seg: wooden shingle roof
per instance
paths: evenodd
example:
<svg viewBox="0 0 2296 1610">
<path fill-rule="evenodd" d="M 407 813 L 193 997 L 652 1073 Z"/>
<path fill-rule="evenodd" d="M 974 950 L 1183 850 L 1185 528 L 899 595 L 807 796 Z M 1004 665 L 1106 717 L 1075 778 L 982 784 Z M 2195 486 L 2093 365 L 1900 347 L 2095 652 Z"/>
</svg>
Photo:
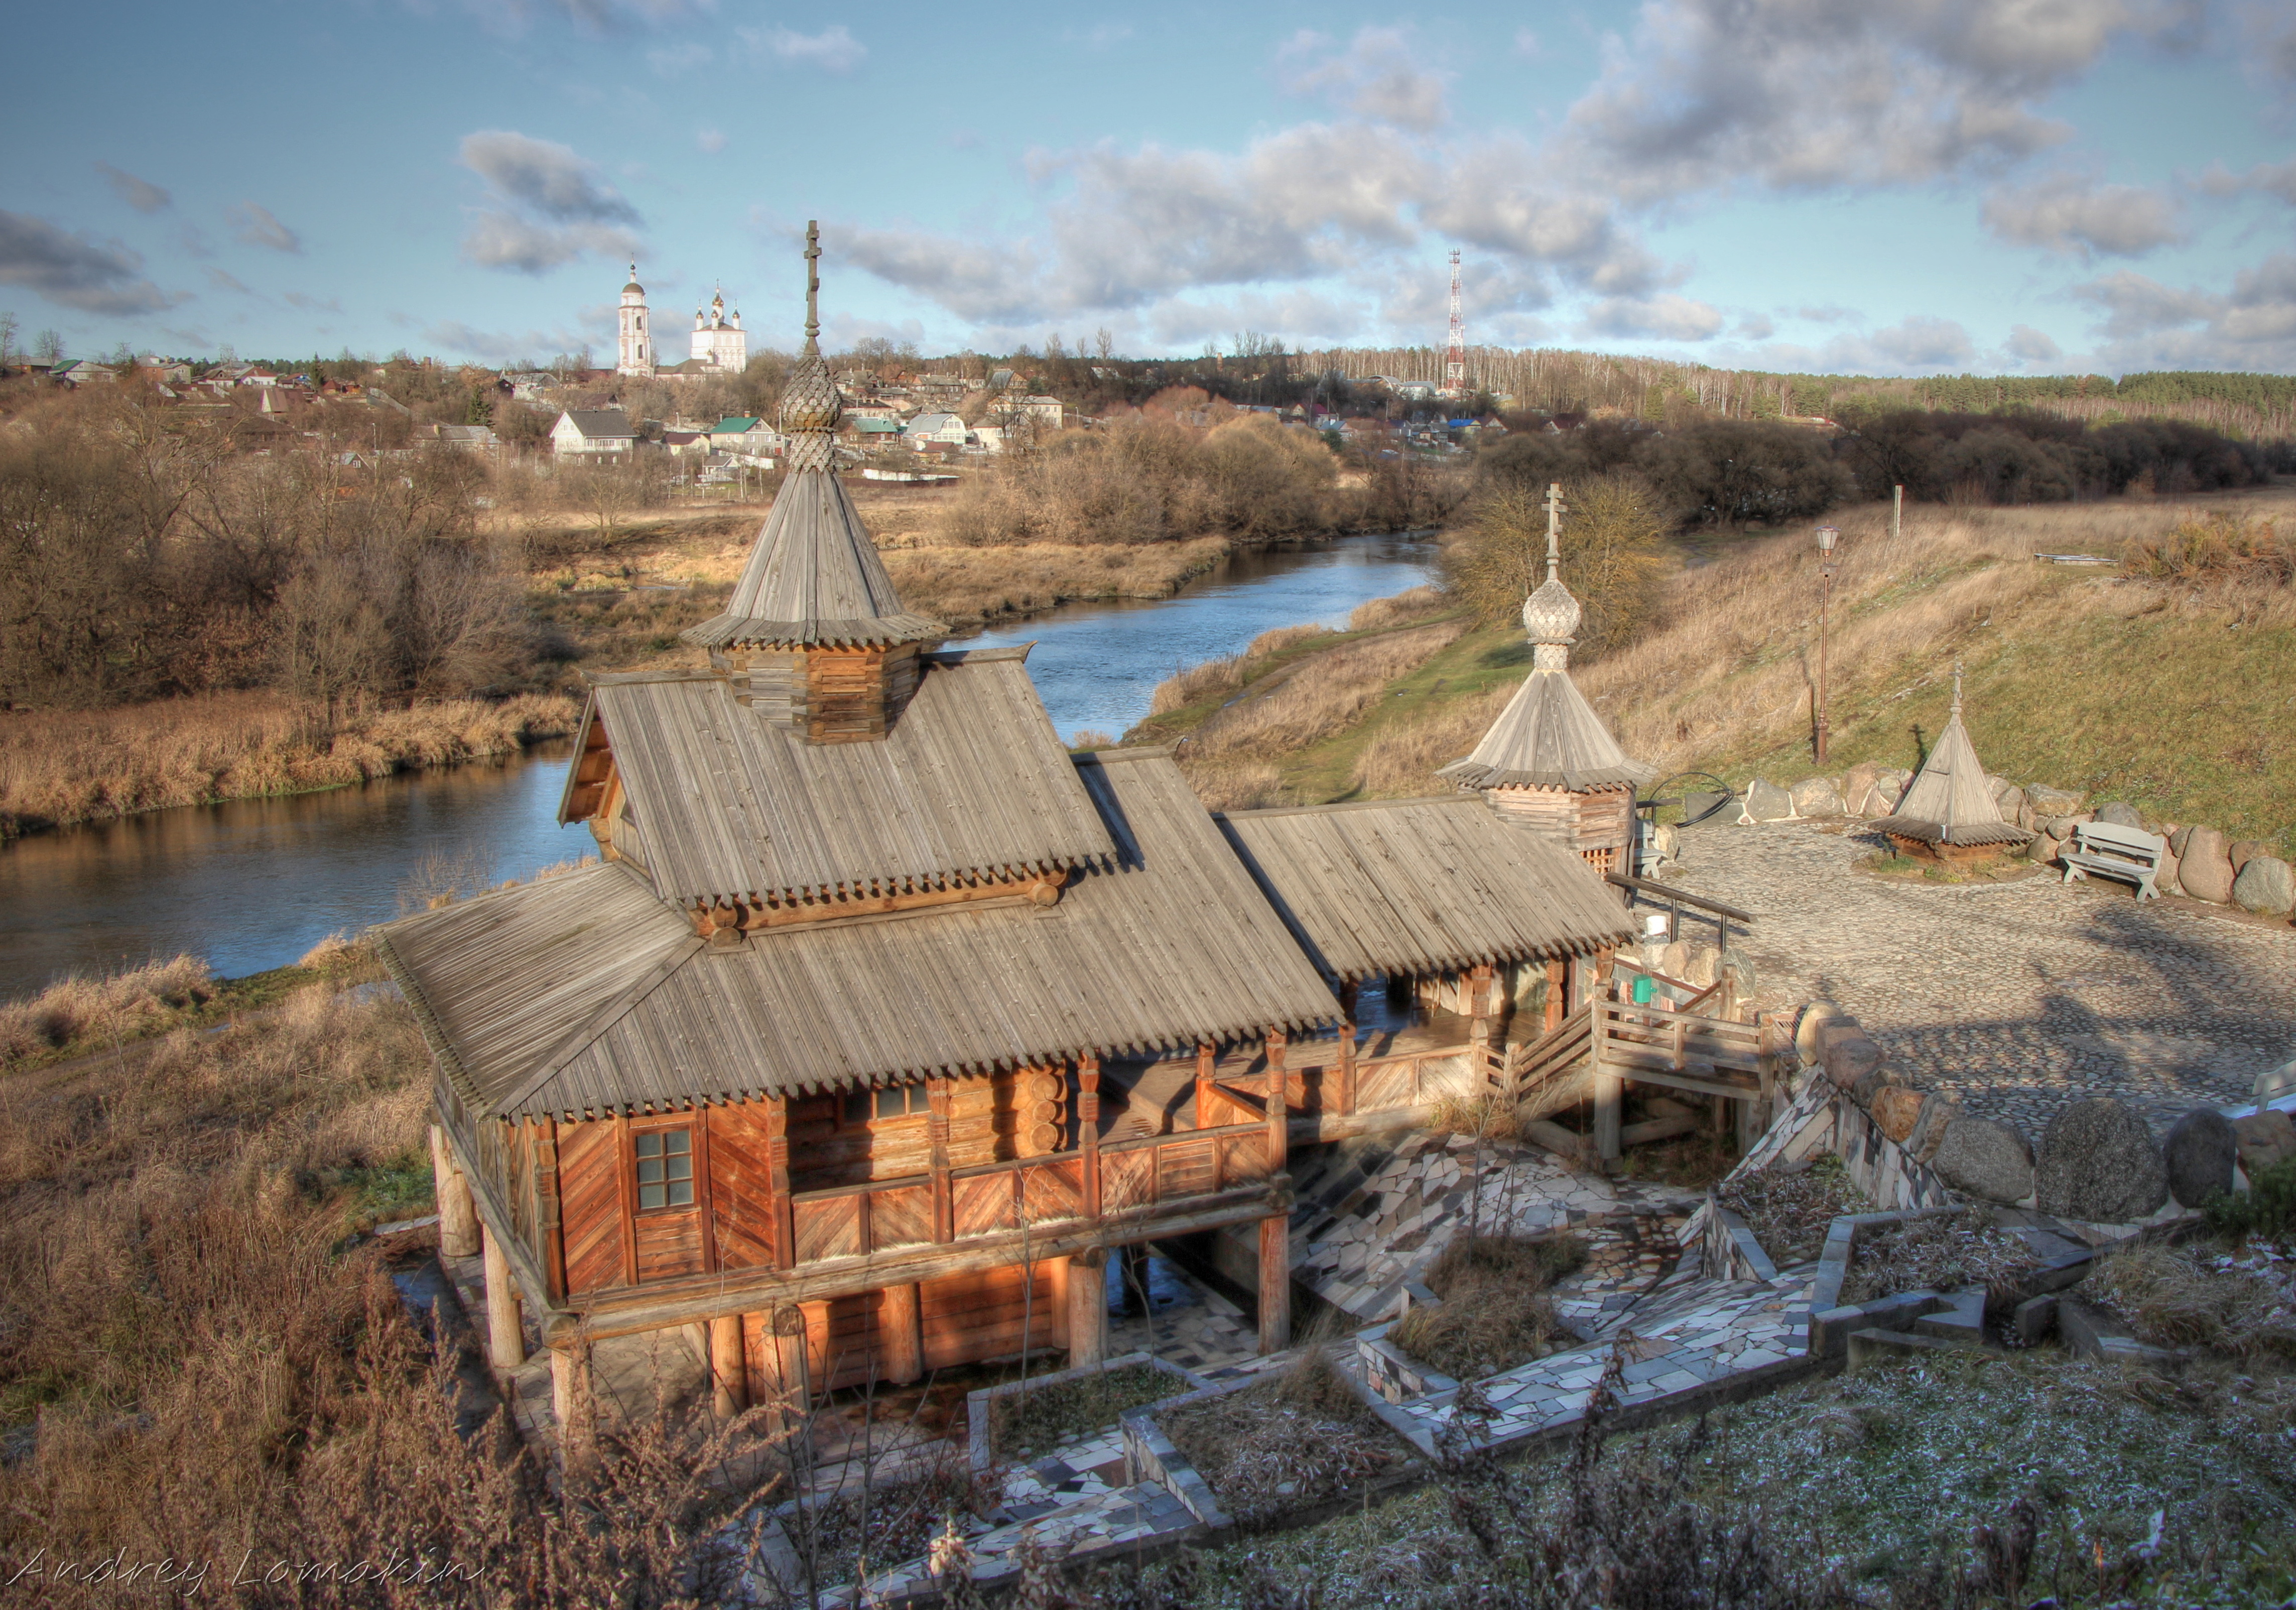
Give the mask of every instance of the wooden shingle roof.
<svg viewBox="0 0 2296 1610">
<path fill-rule="evenodd" d="M 1962 846 L 2028 843 L 2034 834 L 2003 818 L 1990 782 L 1963 723 L 1957 690 L 1951 715 L 1919 774 L 1906 788 L 1893 815 L 1871 824 L 1878 831 L 1929 842 Z"/>
<path fill-rule="evenodd" d="M 1480 798 L 1464 793 L 1438 798 L 1232 812 L 1218 820 L 1262 889 L 1327 976 L 1348 982 L 1376 975 L 1436 973 L 1484 963 L 1558 958 L 1628 941 L 1632 932 L 1623 905 L 1584 861 L 1568 850 L 1502 822 Z"/>
<path fill-rule="evenodd" d="M 1027 675 L 1021 649 L 928 656 L 915 694 L 882 741 L 821 745 L 739 703 L 726 678 L 709 673 L 646 673 L 599 678 L 584 723 L 603 722 L 660 894 L 677 902 L 778 899 L 945 886 L 950 880 L 1034 875 L 1110 857 L 1116 850 Z"/>
<path fill-rule="evenodd" d="M 500 1117 L 592 1114 L 834 1089 L 1102 1055 L 1150 1055 L 1283 1029 L 1297 1032 L 1336 1021 L 1334 999 L 1169 760 L 1160 752 L 1121 752 L 1073 761 L 1080 784 L 1119 848 L 1116 858 L 1072 880 L 1057 905 L 964 905 L 767 931 L 727 951 L 707 948 L 625 867 L 606 865 L 400 921 L 382 932 L 382 949 L 449 1076 L 475 1110 Z"/>
<path fill-rule="evenodd" d="M 1652 780 L 1655 773 L 1630 759 L 1562 668 L 1534 669 L 1471 754 L 1441 768 L 1439 774 L 1465 787 L 1550 786 L 1581 792 L 1604 788 L 1636 786 Z"/>
<path fill-rule="evenodd" d="M 723 613 L 681 634 L 686 642 L 717 649 L 736 645 L 851 646 L 882 645 L 943 638 L 948 629 L 941 623 L 906 610 L 849 495 L 832 471 L 799 468 L 787 474 Z"/>
</svg>

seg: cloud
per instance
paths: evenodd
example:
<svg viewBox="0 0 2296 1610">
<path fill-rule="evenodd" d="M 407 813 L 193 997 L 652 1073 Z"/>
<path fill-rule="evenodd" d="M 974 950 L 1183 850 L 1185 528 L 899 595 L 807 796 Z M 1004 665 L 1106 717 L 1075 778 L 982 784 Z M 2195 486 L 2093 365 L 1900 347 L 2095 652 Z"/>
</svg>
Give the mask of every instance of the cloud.
<svg viewBox="0 0 2296 1610">
<path fill-rule="evenodd" d="M 638 241 L 628 227 L 644 222 L 634 206 L 602 177 L 597 167 L 568 146 L 510 131 L 482 130 L 465 136 L 460 144 L 460 161 L 486 182 L 496 204 L 476 211 L 461 246 L 464 259 L 479 266 L 537 275 L 588 254 L 633 256 Z"/>
<path fill-rule="evenodd" d="M 232 275 L 219 268 L 210 266 L 204 270 L 209 281 L 215 288 L 243 295 L 253 296 L 259 294 Z"/>
<path fill-rule="evenodd" d="M 1909 316 L 1895 325 L 1878 331 L 1867 339 L 1870 348 L 1894 366 L 1907 369 L 1954 368 L 1967 365 L 1975 357 L 1975 346 L 1964 328 L 1957 322 L 1931 316 Z"/>
<path fill-rule="evenodd" d="M 1759 313 L 1749 313 L 1742 316 L 1738 327 L 1732 334 L 1738 339 L 1759 341 L 1768 341 L 1774 337 L 1775 327 L 1772 318 Z"/>
<path fill-rule="evenodd" d="M 1062 36 L 1064 42 L 1080 45 L 1087 51 L 1103 52 L 1130 40 L 1136 35 L 1131 24 L 1103 22 L 1086 30 L 1063 29 Z"/>
<path fill-rule="evenodd" d="M 123 201 L 136 210 L 148 215 L 165 209 L 171 204 L 172 197 L 168 191 L 99 160 L 93 165 Z"/>
<path fill-rule="evenodd" d="M 1630 37 L 1606 40 L 1603 76 L 1570 110 L 1567 135 L 1586 151 L 1592 177 L 1631 199 L 1652 199 L 1755 183 L 1786 190 L 1912 183 L 2003 167 L 2063 141 L 2070 130 L 2034 110 L 2047 95 L 2083 76 L 2123 33 L 2161 35 L 2177 26 L 2176 6 L 2136 0 L 1904 0 L 1884 7 L 1865 0 L 1648 0 Z"/>
<path fill-rule="evenodd" d="M 2179 203 L 2161 191 L 2128 185 L 2100 185 L 2083 176 L 2061 172 L 2021 188 L 1997 188 L 1987 197 L 1982 215 L 1986 227 L 2000 240 L 2069 255 L 2138 255 L 2183 238 Z"/>
<path fill-rule="evenodd" d="M 1612 297 L 1595 303 L 1587 314 L 1587 328 L 1596 334 L 1620 339 L 1650 339 L 1682 341 L 1703 341 L 1719 333 L 1725 322 L 1723 315 L 1710 305 L 1677 294 L 1668 293 L 1648 298 Z"/>
<path fill-rule="evenodd" d="M 179 226 L 176 233 L 178 245 L 185 254 L 198 258 L 205 258 L 213 254 L 213 245 L 201 229 L 186 220 Z"/>
<path fill-rule="evenodd" d="M 339 299 L 319 299 L 304 292 L 291 291 L 284 293 L 283 300 L 291 306 L 303 310 L 340 314 L 345 310 Z"/>
<path fill-rule="evenodd" d="M 2119 367 L 2182 367 L 2282 372 L 2296 366 L 2296 252 L 2276 252 L 2253 267 L 2236 271 L 2227 292 L 2212 292 L 2198 287 L 2174 288 L 2127 270 L 2075 287 L 2074 294 L 2089 302 L 2102 316 L 2097 330 L 2105 339 L 2104 355 Z"/>
<path fill-rule="evenodd" d="M 1277 52 L 1277 80 L 1289 94 L 1321 96 L 1338 111 L 1421 131 L 1435 128 L 1448 119 L 1447 76 L 1423 70 L 1412 58 L 1405 29 L 1365 25 L 1343 51 L 1334 51 L 1329 37 L 1306 29 L 1297 34 Z"/>
<path fill-rule="evenodd" d="M 715 129 L 700 130 L 695 136 L 698 149 L 706 154 L 716 154 L 723 151 L 727 144 L 727 136 Z"/>
<path fill-rule="evenodd" d="M 2021 364 L 2047 364 L 2060 361 L 2063 355 L 2059 344 L 2050 336 L 2027 324 L 2020 324 L 2012 326 L 2005 346 L 2008 354 Z"/>
<path fill-rule="evenodd" d="M 422 328 L 422 340 L 429 347 L 444 352 L 470 355 L 493 364 L 534 361 L 559 352 L 577 352 L 594 345 L 592 338 L 578 332 L 531 330 L 517 333 L 483 330 L 455 319 L 430 323 Z"/>
<path fill-rule="evenodd" d="M 226 209 L 226 218 L 234 224 L 235 235 L 242 242 L 288 254 L 301 254 L 302 244 L 298 235 L 265 208 L 249 200 Z"/>
<path fill-rule="evenodd" d="M 2247 190 L 2273 195 L 2292 206 L 2296 206 L 2296 158 L 2276 164 L 2258 164 L 2241 176 L 2233 176 L 2219 167 L 2210 170 L 2202 181 L 2202 188 L 2210 193 L 2222 196 Z"/>
<path fill-rule="evenodd" d="M 184 295 L 166 293 L 141 274 L 143 259 L 119 242 L 100 243 L 32 216 L 0 210 L 0 284 L 20 285 L 57 304 L 99 315 L 126 316 L 155 312 L 189 299 Z"/>
<path fill-rule="evenodd" d="M 833 254 L 884 281 L 916 292 L 965 318 L 989 321 L 1024 319 L 1036 300 L 1029 287 L 1034 275 L 1025 247 L 980 245 L 912 230 L 832 226 L 827 245 Z"/>
<path fill-rule="evenodd" d="M 1538 60 L 1545 54 L 1542 40 L 1534 29 L 1525 27 L 1516 29 L 1513 41 L 1513 53 L 1526 59 Z"/>
<path fill-rule="evenodd" d="M 780 25 L 770 29 L 737 29 L 737 36 L 751 47 L 787 66 L 808 67 L 833 73 L 849 73 L 867 57 L 867 48 L 854 37 L 846 26 L 837 23 L 809 36 Z"/>
</svg>

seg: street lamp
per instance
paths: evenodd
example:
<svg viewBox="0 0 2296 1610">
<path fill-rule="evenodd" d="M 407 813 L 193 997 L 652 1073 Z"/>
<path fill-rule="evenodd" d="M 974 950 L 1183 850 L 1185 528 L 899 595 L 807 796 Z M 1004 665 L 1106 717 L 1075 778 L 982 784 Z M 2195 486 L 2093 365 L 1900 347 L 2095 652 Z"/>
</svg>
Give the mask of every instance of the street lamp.
<svg viewBox="0 0 2296 1610">
<path fill-rule="evenodd" d="M 1838 568 L 1833 558 L 1841 533 L 1837 528 L 1826 526 L 1818 528 L 1816 534 L 1821 557 L 1821 608 L 1820 653 L 1815 746 L 1816 761 L 1822 765 L 1827 759 L 1829 731 L 1829 684 L 1827 643 L 1831 584 Z"/>
</svg>

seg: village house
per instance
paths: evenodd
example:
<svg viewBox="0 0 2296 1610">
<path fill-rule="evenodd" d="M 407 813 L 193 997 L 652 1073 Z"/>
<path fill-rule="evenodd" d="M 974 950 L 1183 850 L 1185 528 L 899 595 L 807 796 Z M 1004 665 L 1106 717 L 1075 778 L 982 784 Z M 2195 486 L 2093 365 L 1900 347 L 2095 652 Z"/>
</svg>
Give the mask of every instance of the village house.
<svg viewBox="0 0 2296 1610">
<path fill-rule="evenodd" d="M 618 409 L 571 409 L 562 411 L 548 435 L 554 453 L 562 457 L 598 457 L 628 454 L 636 448 L 636 435 L 626 414 Z"/>
<path fill-rule="evenodd" d="M 946 626 L 905 609 L 833 465 L 841 399 L 817 348 L 816 280 L 809 271 L 807 340 L 781 404 L 790 470 L 723 613 L 687 632 L 708 666 L 595 678 L 559 814 L 595 836 L 603 864 L 400 920 L 379 941 L 437 1060 L 435 1153 L 445 1239 L 481 1244 L 494 1364 L 523 1361 L 522 1309 L 548 1351 L 560 1426 L 584 1425 L 597 1349 L 661 1335 L 699 1337 L 720 1411 L 1046 1350 L 1086 1363 L 1105 1351 L 1109 1253 L 1147 1244 L 1201 1243 L 1255 1293 L 1261 1349 L 1290 1342 L 1292 1151 L 1430 1118 L 1436 1102 L 1495 1088 L 1511 1033 L 1540 1035 L 1586 998 L 1628 928 L 1623 907 L 1581 856 L 1506 825 L 1474 794 L 1212 816 L 1163 749 L 1070 753 L 1057 737 L 1018 650 L 945 651 Z M 1414 1028 L 1365 1040 L 1353 1021 L 1363 988 L 1419 998 Z"/>
</svg>

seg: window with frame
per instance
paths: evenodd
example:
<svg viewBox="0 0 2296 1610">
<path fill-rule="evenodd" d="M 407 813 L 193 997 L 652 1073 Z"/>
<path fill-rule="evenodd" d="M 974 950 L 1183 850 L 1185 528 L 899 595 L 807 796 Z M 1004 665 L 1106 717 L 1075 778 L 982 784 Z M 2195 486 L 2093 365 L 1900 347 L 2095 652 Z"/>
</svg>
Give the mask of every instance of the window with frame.
<svg viewBox="0 0 2296 1610">
<path fill-rule="evenodd" d="M 695 1203 L 691 1129 L 679 1129 L 644 1131 L 634 1136 L 637 1204 L 640 1211 L 689 1207 Z"/>
<path fill-rule="evenodd" d="M 872 1089 L 865 1088 L 847 1092 L 843 1101 L 840 1121 L 844 1127 L 858 1127 L 873 1121 L 926 1115 L 931 1109 L 926 1084 L 919 1082 Z"/>
</svg>

